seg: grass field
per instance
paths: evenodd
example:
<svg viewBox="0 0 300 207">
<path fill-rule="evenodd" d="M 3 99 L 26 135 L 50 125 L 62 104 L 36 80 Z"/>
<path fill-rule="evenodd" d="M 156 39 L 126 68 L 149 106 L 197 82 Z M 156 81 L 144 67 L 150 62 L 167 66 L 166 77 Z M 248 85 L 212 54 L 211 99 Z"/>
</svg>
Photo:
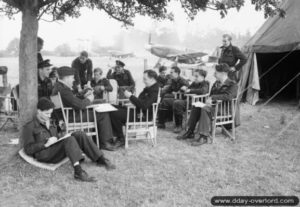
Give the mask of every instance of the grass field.
<svg viewBox="0 0 300 207">
<path fill-rule="evenodd" d="M 120 150 L 116 152 L 104 152 L 117 166 L 117 170 L 108 172 L 103 168 L 96 167 L 89 161 L 84 163 L 83 167 L 92 175 L 97 177 L 97 183 L 82 183 L 74 181 L 71 164 L 65 164 L 54 172 L 38 169 L 29 165 L 16 156 L 17 146 L 8 145 L 9 139 L 18 136 L 13 128 L 8 127 L 5 131 L 0 132 L 0 206 L 102 206 L 106 207 L 115 206 L 137 207 L 153 206 L 157 207 L 180 206 L 184 207 L 211 206 L 210 202 L 211 196 L 222 195 L 293 195 L 300 196 L 300 142 L 299 138 L 300 130 L 299 123 L 300 119 L 299 114 L 294 104 L 288 103 L 271 103 L 259 112 L 257 106 L 241 105 L 242 119 L 242 125 L 237 130 L 237 143 L 232 143 L 219 133 L 214 144 L 200 147 L 191 147 L 188 142 L 176 140 L 170 123 L 167 130 L 158 132 L 158 145 L 154 148 L 146 142 L 131 143 L 128 150 Z M 294 118 L 294 122 L 284 132 L 280 131 Z"/>
</svg>

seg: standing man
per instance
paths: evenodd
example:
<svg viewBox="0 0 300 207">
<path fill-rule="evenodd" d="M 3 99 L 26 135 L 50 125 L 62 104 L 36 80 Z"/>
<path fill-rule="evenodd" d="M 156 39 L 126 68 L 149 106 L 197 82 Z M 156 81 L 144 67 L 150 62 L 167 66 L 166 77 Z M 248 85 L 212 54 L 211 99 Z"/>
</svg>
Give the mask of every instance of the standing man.
<svg viewBox="0 0 300 207">
<path fill-rule="evenodd" d="M 66 157 L 69 158 L 74 168 L 74 178 L 80 181 L 88 182 L 92 182 L 96 181 L 95 178 L 91 177 L 81 168 L 80 164 L 84 159 L 83 153 L 99 166 L 104 166 L 108 171 L 116 168 L 109 160 L 105 158 L 103 152 L 100 151 L 94 143 L 92 139 L 84 133 L 79 131 L 73 133 L 67 138 L 58 142 L 57 141 L 59 137 L 58 131 L 56 126 L 50 119 L 52 113 L 55 105 L 47 98 L 42 98 L 38 101 L 37 108 L 37 114 L 32 120 L 25 125 L 22 131 L 24 137 L 26 137 L 24 145 L 24 149 L 26 154 L 35 158 L 39 161 L 49 163 L 58 163 Z"/>
<path fill-rule="evenodd" d="M 73 61 L 71 67 L 75 69 L 75 85 L 77 88 L 80 93 L 84 87 L 91 87 L 91 82 L 92 78 L 93 68 L 92 60 L 88 58 L 88 53 L 85 51 L 83 51 L 79 54 L 81 55 L 74 60 Z"/>
<path fill-rule="evenodd" d="M 230 35 L 226 34 L 224 34 L 223 37 L 223 46 L 221 46 L 221 52 L 218 63 L 221 64 L 221 63 L 225 63 L 230 67 L 230 71 L 228 75 L 230 79 L 234 80 L 234 81 L 238 82 L 239 80 L 237 72 L 241 70 L 242 66 L 247 62 L 247 60 L 246 56 L 242 53 L 238 47 L 232 45 L 231 40 L 232 42 L 232 38 Z"/>
<path fill-rule="evenodd" d="M 38 37 L 37 40 L 37 52 L 38 50 L 37 57 L 38 61 L 37 62 L 39 63 L 43 61 L 43 58 L 41 54 L 41 50 L 43 49 L 44 44 L 44 40 L 42 38 Z"/>
<path fill-rule="evenodd" d="M 162 89 L 162 101 L 159 106 L 158 116 L 159 120 L 158 127 L 164 129 L 165 127 L 165 122 L 169 113 L 169 112 L 173 112 L 173 105 L 175 100 L 174 97 L 173 93 L 176 92 L 183 92 L 184 88 L 189 86 L 189 82 L 180 76 L 181 71 L 179 67 L 175 66 L 174 65 L 171 69 L 170 76 L 171 74 L 171 79 L 169 80 L 167 85 Z M 178 119 L 177 120 L 175 115 L 175 120 L 176 128 L 180 127 L 180 123 Z"/>
<path fill-rule="evenodd" d="M 108 79 L 114 79 L 117 81 L 119 88 L 124 87 L 131 92 L 134 93 L 135 89 L 135 83 L 132 76 L 130 71 L 124 68 L 126 64 L 119 60 L 116 60 L 116 66 L 108 71 L 107 76 Z M 120 92 L 119 90 L 118 93 Z"/>
<path fill-rule="evenodd" d="M 53 85 L 51 79 L 50 81 L 49 75 L 51 72 L 50 66 L 52 66 L 49 62 L 49 60 L 48 59 L 38 63 L 38 99 L 42 98 L 40 97 L 45 97 L 50 98 L 50 97 L 52 93 Z"/>
</svg>

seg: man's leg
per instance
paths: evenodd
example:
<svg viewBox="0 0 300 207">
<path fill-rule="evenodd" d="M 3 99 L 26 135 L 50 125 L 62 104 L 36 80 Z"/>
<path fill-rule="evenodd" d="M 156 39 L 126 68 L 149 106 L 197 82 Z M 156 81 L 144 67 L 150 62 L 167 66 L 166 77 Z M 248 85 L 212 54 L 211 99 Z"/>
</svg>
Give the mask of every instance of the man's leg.
<svg viewBox="0 0 300 207">
<path fill-rule="evenodd" d="M 183 114 L 185 113 L 186 107 L 186 102 L 187 104 L 186 100 L 175 100 L 173 103 L 173 113 L 175 118 L 175 122 L 176 128 L 174 130 L 175 133 L 179 133 L 180 132 L 182 128 Z"/>
<path fill-rule="evenodd" d="M 164 98 L 160 105 L 159 106 L 158 117 L 159 121 L 158 128 L 165 128 L 165 124 L 167 117 L 168 111 L 172 111 L 173 110 L 173 106 L 174 98 Z"/>
<path fill-rule="evenodd" d="M 110 113 L 112 128 L 114 132 L 117 137 L 117 139 L 124 140 L 124 136 L 123 132 L 122 127 L 126 122 L 127 114 L 127 108 L 123 107 L 118 107 L 118 110 Z"/>
<path fill-rule="evenodd" d="M 105 112 L 106 113 L 98 113 L 96 114 L 97 118 L 98 133 L 100 146 L 103 149 L 110 150 L 108 151 L 113 151 L 114 149 L 114 147 L 110 145 L 109 141 L 113 139 L 113 135 L 111 123 L 110 114 Z"/>
<path fill-rule="evenodd" d="M 196 141 L 191 144 L 194 146 L 198 146 L 204 144 L 205 144 L 208 142 L 208 138 L 210 135 L 211 120 L 212 116 L 212 107 L 207 106 L 203 108 L 201 108 L 201 113 L 199 123 L 199 132 L 200 136 L 199 139 L 195 140 Z"/>
<path fill-rule="evenodd" d="M 87 136 L 86 133 L 82 132 L 78 131 L 80 132 L 74 132 L 72 135 L 76 140 L 80 148 L 93 162 L 97 162 L 98 164 L 103 165 L 109 170 L 111 169 L 115 169 L 115 165 L 111 164 L 109 160 L 105 158 L 103 152 L 96 146 L 91 137 Z"/>
<path fill-rule="evenodd" d="M 200 118 L 201 112 L 201 108 L 197 107 L 192 107 L 190 115 L 188 122 L 188 130 L 182 135 L 177 137 L 177 139 L 185 139 L 194 138 L 194 133 L 196 125 Z"/>
</svg>

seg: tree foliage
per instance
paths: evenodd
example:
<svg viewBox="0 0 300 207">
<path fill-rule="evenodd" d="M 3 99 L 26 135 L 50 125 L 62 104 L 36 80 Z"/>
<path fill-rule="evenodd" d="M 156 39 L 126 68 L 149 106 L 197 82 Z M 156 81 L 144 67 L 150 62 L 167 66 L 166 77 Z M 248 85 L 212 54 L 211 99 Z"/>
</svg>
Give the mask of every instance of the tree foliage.
<svg viewBox="0 0 300 207">
<path fill-rule="evenodd" d="M 122 22 L 126 25 L 133 25 L 133 19 L 137 13 L 138 14 L 151 17 L 151 18 L 159 20 L 167 19 L 172 20 L 174 15 L 166 9 L 171 0 L 113 0 L 115 1 L 107 0 L 3 0 L 4 4 L 0 4 L 0 12 L 4 12 L 9 17 L 13 17 L 13 15 L 27 8 L 29 8 L 36 14 L 38 19 L 45 18 L 46 21 L 51 21 L 64 20 L 68 17 L 76 18 L 81 15 L 81 8 L 86 7 L 92 9 L 97 9 L 105 11 L 110 17 Z M 181 3 L 182 7 L 190 19 L 193 19 L 199 11 L 204 11 L 207 9 L 217 10 L 223 18 L 229 10 L 234 8 L 238 10 L 243 6 L 244 6 L 245 0 L 177 0 Z M 279 9 L 280 0 L 251 0 L 251 2 L 255 7 L 256 10 L 263 10 L 266 18 L 277 14 L 281 16 L 285 16 L 285 12 L 280 8 Z"/>
</svg>

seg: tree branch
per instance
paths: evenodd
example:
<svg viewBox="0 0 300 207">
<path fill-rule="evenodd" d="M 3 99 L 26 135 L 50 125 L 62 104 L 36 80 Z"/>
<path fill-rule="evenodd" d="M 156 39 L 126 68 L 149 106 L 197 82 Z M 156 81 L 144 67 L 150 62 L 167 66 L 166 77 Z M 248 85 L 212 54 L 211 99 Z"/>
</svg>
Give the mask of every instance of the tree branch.
<svg viewBox="0 0 300 207">
<path fill-rule="evenodd" d="M 19 1 L 15 0 L 3 0 L 3 2 L 4 2 L 10 6 L 16 8 L 20 10 L 22 9 L 22 5 Z"/>
<path fill-rule="evenodd" d="M 113 12 L 105 8 L 106 7 L 101 4 L 98 4 L 99 9 L 103 9 L 109 16 L 118 21 L 120 21 L 126 24 L 126 25 L 130 25 L 133 26 L 133 23 L 130 21 L 120 18 L 113 14 Z"/>
</svg>

